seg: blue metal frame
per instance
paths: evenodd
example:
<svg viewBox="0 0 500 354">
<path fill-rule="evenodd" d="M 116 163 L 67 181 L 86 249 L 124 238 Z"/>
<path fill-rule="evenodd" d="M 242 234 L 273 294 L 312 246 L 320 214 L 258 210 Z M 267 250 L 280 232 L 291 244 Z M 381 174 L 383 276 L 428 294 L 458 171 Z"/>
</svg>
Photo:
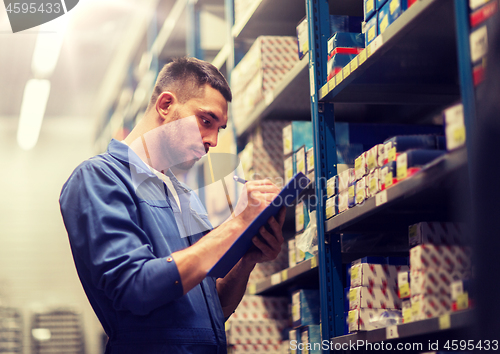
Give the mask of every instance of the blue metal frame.
<svg viewBox="0 0 500 354">
<path fill-rule="evenodd" d="M 459 75 L 461 95 L 464 112 L 464 121 L 466 129 L 466 143 L 468 152 L 468 156 L 472 156 L 472 141 L 475 133 L 476 117 L 475 91 L 473 79 L 469 37 L 470 33 L 469 10 L 469 5 L 467 0 L 454 0 L 455 10 L 456 31 L 457 43 L 457 50 Z"/>
<path fill-rule="evenodd" d="M 318 89 L 327 82 L 326 60 L 327 56 L 327 40 L 330 34 L 329 13 L 329 7 L 328 0 L 306 0 L 306 9 L 309 33 L 309 61 L 310 79 L 314 81 L 311 85 L 311 113 L 314 133 L 315 159 L 315 170 L 316 196 L 318 201 L 317 214 L 317 226 L 319 250 L 319 266 L 320 288 L 322 333 L 322 339 L 326 340 L 344 333 L 344 312 L 341 251 L 339 235 L 334 235 L 330 238 L 325 235 L 325 221 L 326 179 L 337 174 L 337 162 L 333 104 L 324 102 L 318 102 Z"/>
</svg>

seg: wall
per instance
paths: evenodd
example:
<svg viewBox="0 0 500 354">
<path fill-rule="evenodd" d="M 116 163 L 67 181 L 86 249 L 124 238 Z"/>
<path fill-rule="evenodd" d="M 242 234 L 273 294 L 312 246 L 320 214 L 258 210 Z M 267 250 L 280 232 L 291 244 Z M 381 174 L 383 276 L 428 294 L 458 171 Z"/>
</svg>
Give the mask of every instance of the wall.
<svg viewBox="0 0 500 354">
<path fill-rule="evenodd" d="M 100 353 L 101 327 L 88 303 L 77 276 L 73 262 L 65 229 L 60 215 L 58 199 L 61 188 L 73 169 L 82 161 L 92 155 L 92 121 L 88 119 L 48 119 L 44 121 L 38 144 L 32 151 L 23 151 L 16 144 L 17 118 L 0 118 L 0 304 L 23 308 L 25 327 L 29 325 L 31 312 L 39 308 L 66 306 L 75 308 L 82 312 L 84 320 L 87 354 Z M 29 353 L 29 332 L 25 332 L 25 354 Z"/>
</svg>

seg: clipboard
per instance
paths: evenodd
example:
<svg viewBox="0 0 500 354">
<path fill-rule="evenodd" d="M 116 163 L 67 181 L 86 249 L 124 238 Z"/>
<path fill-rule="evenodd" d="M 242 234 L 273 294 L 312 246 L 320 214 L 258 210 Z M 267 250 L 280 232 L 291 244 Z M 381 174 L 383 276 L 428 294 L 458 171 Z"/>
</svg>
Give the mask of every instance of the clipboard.
<svg viewBox="0 0 500 354">
<path fill-rule="evenodd" d="M 252 239 L 259 231 L 260 227 L 266 224 L 269 218 L 278 214 L 283 205 L 291 205 L 295 200 L 311 181 L 301 171 L 291 179 L 268 207 L 262 211 L 232 245 L 213 267 L 209 271 L 207 275 L 214 277 L 223 278 L 245 254 L 252 244 Z"/>
</svg>

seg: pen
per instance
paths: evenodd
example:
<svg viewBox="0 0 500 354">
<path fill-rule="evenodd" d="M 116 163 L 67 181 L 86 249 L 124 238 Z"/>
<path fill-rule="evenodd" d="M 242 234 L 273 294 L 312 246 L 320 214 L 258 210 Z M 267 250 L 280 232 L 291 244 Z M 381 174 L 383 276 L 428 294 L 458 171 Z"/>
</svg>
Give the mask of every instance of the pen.
<svg viewBox="0 0 500 354">
<path fill-rule="evenodd" d="M 236 181 L 240 183 L 245 184 L 247 181 L 246 180 L 235 175 L 234 174 L 233 179 Z"/>
</svg>

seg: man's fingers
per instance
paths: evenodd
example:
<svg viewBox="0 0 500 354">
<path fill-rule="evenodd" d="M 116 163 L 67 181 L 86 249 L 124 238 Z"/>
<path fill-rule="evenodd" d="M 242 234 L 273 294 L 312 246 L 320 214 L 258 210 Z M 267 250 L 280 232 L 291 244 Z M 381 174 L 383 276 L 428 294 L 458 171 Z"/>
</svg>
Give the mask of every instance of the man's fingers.
<svg viewBox="0 0 500 354">
<path fill-rule="evenodd" d="M 274 217 L 270 217 L 268 221 L 268 225 L 269 225 L 272 231 L 274 237 L 280 244 L 285 241 L 282 235 L 282 227 Z"/>
<path fill-rule="evenodd" d="M 279 212 L 278 217 L 278 221 L 281 227 L 285 224 L 284 223 L 286 216 L 286 207 L 282 207 Z"/>
</svg>

